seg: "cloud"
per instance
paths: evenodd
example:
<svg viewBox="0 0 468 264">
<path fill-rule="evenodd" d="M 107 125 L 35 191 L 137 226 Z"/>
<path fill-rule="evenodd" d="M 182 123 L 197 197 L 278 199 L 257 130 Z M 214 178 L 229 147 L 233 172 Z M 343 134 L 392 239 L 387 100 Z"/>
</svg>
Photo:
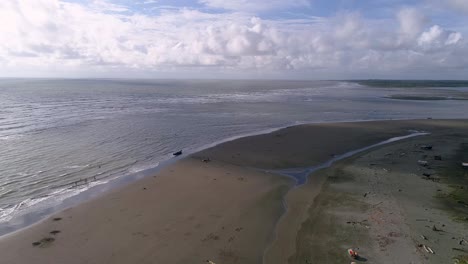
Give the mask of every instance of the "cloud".
<svg viewBox="0 0 468 264">
<path fill-rule="evenodd" d="M 230 10 L 241 11 L 268 11 L 277 9 L 292 8 L 302 7 L 306 7 L 310 6 L 309 0 L 291 0 L 287 1 L 281 0 L 271 0 L 267 1 L 261 0 L 232 0 L 228 1 L 222 0 L 199 0 L 200 3 L 206 5 L 207 7 L 214 8 Z"/>
<path fill-rule="evenodd" d="M 397 16 L 400 27 L 400 30 L 403 35 L 408 38 L 413 38 L 417 36 L 423 29 L 429 21 L 427 17 L 419 10 L 415 8 L 403 8 L 398 12 Z"/>
<path fill-rule="evenodd" d="M 462 42 L 462 38 L 461 33 L 442 29 L 439 25 L 433 25 L 429 30 L 422 33 L 418 40 L 418 44 L 426 48 L 439 48 L 450 45 L 455 45 Z"/>
<path fill-rule="evenodd" d="M 382 74 L 400 75 L 415 69 L 432 77 L 447 68 L 462 74 L 468 66 L 468 45 L 462 33 L 432 24 L 428 18 L 415 9 L 403 8 L 391 19 L 366 18 L 358 12 L 340 12 L 330 17 L 291 19 L 262 19 L 248 12 L 234 11 L 219 13 L 210 13 L 189 8 L 165 9 L 155 15 L 150 15 L 128 11 L 128 7 L 113 4 L 107 1 L 92 1 L 87 4 L 72 3 L 55 0 L 2 0 L 0 4 L 0 16 L 4 20 L 0 27 L 0 72 L 4 75 L 42 74 L 47 75 L 89 75 L 120 76 L 122 72 L 147 74 L 183 72 L 187 77 L 209 77 L 227 75 L 244 76 L 253 72 L 259 72 L 276 76 L 301 76 L 305 78 L 341 78 L 345 76 L 378 76 Z"/>
<path fill-rule="evenodd" d="M 463 12 L 468 14 L 468 1 L 464 0 L 446 0 L 441 2 L 444 3 L 455 10 L 459 10 L 457 11 Z"/>
</svg>

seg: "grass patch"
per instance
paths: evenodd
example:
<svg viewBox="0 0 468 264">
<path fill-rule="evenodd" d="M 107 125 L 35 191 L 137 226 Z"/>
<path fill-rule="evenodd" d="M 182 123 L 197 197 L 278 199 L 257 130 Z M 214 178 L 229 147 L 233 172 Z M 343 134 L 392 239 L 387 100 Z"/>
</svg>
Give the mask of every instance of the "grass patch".
<svg viewBox="0 0 468 264">
<path fill-rule="evenodd" d="M 460 163 L 468 161 L 468 143 L 462 143 L 453 156 L 444 161 L 445 167 L 438 170 L 438 174 L 442 176 L 443 182 L 447 184 L 450 188 L 449 193 L 437 193 L 435 196 L 443 201 L 446 206 L 454 213 L 454 219 L 457 219 L 461 221 L 467 221 L 466 216 L 468 213 L 468 168 L 464 168 Z"/>
<path fill-rule="evenodd" d="M 459 256 L 458 256 L 454 258 L 453 259 L 455 264 L 468 264 L 468 255 L 461 255 Z"/>
</svg>

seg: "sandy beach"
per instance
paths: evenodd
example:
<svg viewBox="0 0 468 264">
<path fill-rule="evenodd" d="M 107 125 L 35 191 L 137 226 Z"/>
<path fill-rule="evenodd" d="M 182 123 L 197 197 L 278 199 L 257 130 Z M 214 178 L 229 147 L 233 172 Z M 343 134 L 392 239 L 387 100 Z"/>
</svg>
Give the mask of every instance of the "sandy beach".
<svg viewBox="0 0 468 264">
<path fill-rule="evenodd" d="M 461 259 L 468 255 L 468 195 L 466 191 L 468 184 L 467 170 L 461 167 L 461 160 L 468 161 L 467 150 L 468 120 L 407 120 L 299 125 L 268 134 L 242 138 L 196 153 L 164 168 L 157 174 L 104 194 L 97 198 L 53 215 L 41 222 L 0 239 L 0 255 L 3 263 L 204 263 L 209 260 L 218 263 L 348 263 L 352 261 L 346 253 L 347 248 L 355 248 L 362 257 L 356 262 L 377 263 L 453 263 L 454 258 Z M 306 184 L 296 187 L 293 179 L 276 174 L 274 170 L 318 165 L 335 156 L 398 136 L 407 135 L 410 130 L 426 131 L 432 134 L 403 140 L 365 151 L 312 174 Z"/>
</svg>

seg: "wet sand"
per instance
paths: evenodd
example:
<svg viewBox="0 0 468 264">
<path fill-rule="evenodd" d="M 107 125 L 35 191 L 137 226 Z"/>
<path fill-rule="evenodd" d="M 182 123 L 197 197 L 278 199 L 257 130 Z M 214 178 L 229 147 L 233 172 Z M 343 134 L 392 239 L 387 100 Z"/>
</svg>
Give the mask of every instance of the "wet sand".
<svg viewBox="0 0 468 264">
<path fill-rule="evenodd" d="M 346 248 L 356 246 L 369 263 L 440 263 L 453 256 L 448 239 L 453 242 L 450 234 L 466 231 L 466 221 L 453 222 L 459 212 L 452 208 L 464 204 L 450 200 L 451 187 L 442 180 L 438 182 L 421 178 L 421 169 L 417 162 L 425 152 L 420 152 L 419 145 L 427 141 L 435 146 L 433 151 L 449 157 L 466 137 L 468 130 L 468 121 L 419 120 L 415 121 L 387 121 L 304 125 L 287 128 L 269 134 L 242 138 L 197 153 L 163 169 L 157 174 L 105 194 L 95 199 L 54 215 L 44 221 L 0 239 L 0 255 L 4 263 L 203 263 L 208 259 L 218 263 L 267 263 L 344 263 L 351 261 L 346 255 Z M 305 185 L 293 188 L 294 181 L 289 178 L 266 172 L 266 170 L 311 166 L 327 161 L 331 157 L 394 137 L 408 134 L 410 129 L 431 131 L 431 135 L 402 141 L 374 149 L 342 161 L 332 167 L 314 173 Z M 429 256 L 415 245 L 418 236 L 423 230 L 427 239 L 424 243 L 437 251 Z M 433 223 L 445 232 L 426 230 Z M 452 166 L 438 167 L 431 164 L 434 173 Z M 435 197 L 440 188 L 446 196 Z M 408 153 L 406 157 L 399 157 L 402 152 Z M 395 257 L 395 252 L 401 253 L 401 257 Z M 436 149 L 440 144 L 445 150 Z M 287 208 L 285 215 L 283 198 Z M 203 162 L 208 157 L 211 162 Z"/>
<path fill-rule="evenodd" d="M 290 207 L 277 226 L 277 238 L 270 246 L 265 256 L 265 263 L 349 263 L 353 261 L 347 254 L 347 249 L 352 248 L 357 250 L 363 258 L 354 261 L 358 263 L 458 263 L 454 260 L 468 260 L 468 170 L 461 167 L 461 161 L 468 159 L 468 122 L 451 122 L 419 121 L 419 127 L 432 133 L 429 135 L 412 138 L 373 149 L 338 163 L 313 175 L 308 183 L 289 192 L 286 197 L 286 202 Z M 423 166 L 417 161 L 427 161 L 427 166 Z M 429 145 L 433 146 L 432 150 L 423 149 Z M 426 251 L 425 247 L 433 250 L 434 254 Z"/>
</svg>

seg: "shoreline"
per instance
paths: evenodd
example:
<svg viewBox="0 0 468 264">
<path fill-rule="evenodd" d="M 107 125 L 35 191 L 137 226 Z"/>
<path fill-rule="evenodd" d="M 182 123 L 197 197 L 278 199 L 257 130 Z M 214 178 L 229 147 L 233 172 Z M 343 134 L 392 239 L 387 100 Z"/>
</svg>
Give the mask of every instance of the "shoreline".
<svg viewBox="0 0 468 264">
<path fill-rule="evenodd" d="M 276 132 L 280 130 L 298 126 L 309 125 L 331 124 L 338 123 L 353 123 L 358 122 L 360 123 L 382 121 L 401 121 L 422 120 L 420 119 L 368 119 L 366 120 L 351 120 L 329 121 L 307 122 L 295 122 L 292 124 L 246 133 L 230 137 L 214 142 L 206 144 L 198 148 L 190 149 L 182 155 L 178 157 L 169 157 L 159 162 L 157 166 L 134 173 L 106 180 L 104 183 L 95 185 L 64 199 L 60 203 L 46 206 L 39 209 L 31 210 L 18 216 L 14 216 L 6 222 L 0 222 L 0 239 L 9 234 L 16 232 L 40 222 L 50 216 L 56 213 L 81 204 L 85 202 L 105 194 L 111 191 L 125 186 L 131 183 L 156 174 L 164 168 L 184 158 L 228 142 L 248 137 L 264 135 Z M 444 120 L 452 120 L 450 119 L 441 119 Z M 69 189 L 74 187 L 72 185 Z"/>
<path fill-rule="evenodd" d="M 314 177 L 335 166 L 317 171 L 305 185 L 295 189 L 292 180 L 271 171 L 276 169 L 319 165 L 330 160 L 331 154 L 352 152 L 364 148 L 364 153 L 354 153 L 339 160 L 339 164 L 374 151 L 397 144 L 401 141 L 373 148 L 375 144 L 389 138 L 399 136 L 409 129 L 422 128 L 439 131 L 448 126 L 465 125 L 466 120 L 407 120 L 305 124 L 279 129 L 269 133 L 236 138 L 174 160 L 159 171 L 157 177 L 146 177 L 109 191 L 88 201 L 55 214 L 61 218 L 57 223 L 51 216 L 33 225 L 0 238 L 0 250 L 8 248 L 15 252 L 25 252 L 18 260 L 14 255 L 7 254 L 5 258 L 13 263 L 23 263 L 30 258 L 37 258 L 38 263 L 45 263 L 57 257 L 70 263 L 81 263 L 84 259 L 68 259 L 85 249 L 91 251 L 85 260 L 91 263 L 101 263 L 106 259 L 118 263 L 125 263 L 140 255 L 143 264 L 155 259 L 172 263 L 197 263 L 206 258 L 211 258 L 217 263 L 260 263 L 268 250 L 269 241 L 278 239 L 272 237 L 283 215 L 300 210 L 290 206 L 284 211 L 283 202 L 304 186 L 313 186 L 315 191 L 305 193 L 309 204 L 323 191 L 321 185 L 327 177 Z M 60 234 L 52 236 L 52 242 L 41 242 L 40 238 L 53 229 L 59 230 Z M 94 249 L 102 239 L 108 240 L 102 230 L 106 230 L 111 236 L 111 244 Z M 129 243 L 132 251 L 123 256 L 114 250 Z M 295 227 L 303 218 L 294 215 Z M 40 247 L 30 246 L 38 238 Z M 288 236 L 296 236 L 297 232 L 288 232 Z M 210 163 L 201 162 L 206 158 L 210 158 Z M 270 170 L 262 172 L 255 168 Z M 80 249 L 73 249 L 73 243 Z M 303 203 L 293 205 L 301 207 Z M 105 225 L 110 221 L 112 226 Z"/>
</svg>

